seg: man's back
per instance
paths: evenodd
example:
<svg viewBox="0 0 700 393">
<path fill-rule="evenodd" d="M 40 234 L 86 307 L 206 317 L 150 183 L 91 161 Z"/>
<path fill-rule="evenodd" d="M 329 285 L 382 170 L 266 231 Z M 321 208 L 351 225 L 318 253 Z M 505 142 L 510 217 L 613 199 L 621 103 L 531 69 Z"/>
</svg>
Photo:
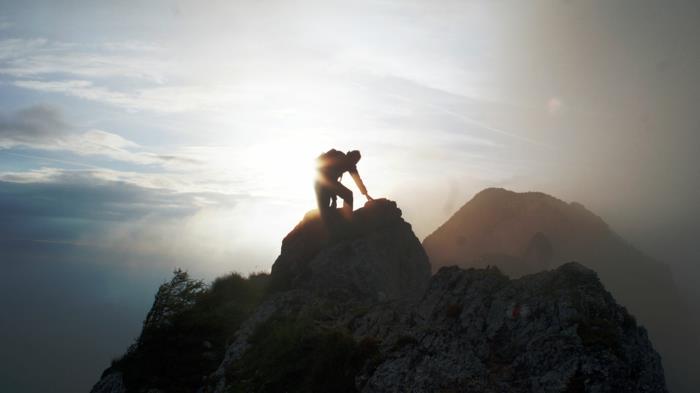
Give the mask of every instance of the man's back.
<svg viewBox="0 0 700 393">
<path fill-rule="evenodd" d="M 348 158 L 346 154 L 340 151 L 332 149 L 325 153 L 324 153 L 317 158 L 317 168 L 320 174 L 321 174 L 328 180 L 336 180 L 341 177 L 342 174 L 347 171 L 356 171 L 355 166 Z"/>
</svg>

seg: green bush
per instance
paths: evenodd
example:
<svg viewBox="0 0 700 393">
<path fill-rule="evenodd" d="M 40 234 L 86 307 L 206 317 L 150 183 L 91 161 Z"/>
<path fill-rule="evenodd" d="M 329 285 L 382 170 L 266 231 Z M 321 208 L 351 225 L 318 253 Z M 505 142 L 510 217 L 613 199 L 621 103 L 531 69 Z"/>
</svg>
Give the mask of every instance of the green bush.
<svg viewBox="0 0 700 393">
<path fill-rule="evenodd" d="M 162 285 L 156 295 L 153 307 L 146 319 L 141 335 L 122 358 L 114 361 L 112 367 L 123 372 L 127 392 L 133 392 L 155 388 L 170 392 L 193 392 L 200 385 L 204 376 L 211 374 L 222 360 L 227 342 L 243 321 L 248 317 L 263 298 L 269 275 L 257 274 L 245 278 L 236 273 L 218 278 L 207 288 L 201 281 L 190 279 L 186 272 L 176 270 L 171 281 Z"/>
</svg>

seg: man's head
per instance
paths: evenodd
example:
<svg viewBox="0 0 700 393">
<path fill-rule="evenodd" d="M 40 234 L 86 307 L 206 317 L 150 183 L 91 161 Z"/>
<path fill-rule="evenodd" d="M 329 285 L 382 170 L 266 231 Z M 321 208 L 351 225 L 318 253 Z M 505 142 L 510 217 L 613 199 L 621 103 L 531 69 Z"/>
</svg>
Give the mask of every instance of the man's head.
<svg viewBox="0 0 700 393">
<path fill-rule="evenodd" d="M 361 158 L 361 155 L 359 151 L 357 150 L 347 151 L 346 155 L 350 161 L 354 164 L 357 164 Z"/>
</svg>

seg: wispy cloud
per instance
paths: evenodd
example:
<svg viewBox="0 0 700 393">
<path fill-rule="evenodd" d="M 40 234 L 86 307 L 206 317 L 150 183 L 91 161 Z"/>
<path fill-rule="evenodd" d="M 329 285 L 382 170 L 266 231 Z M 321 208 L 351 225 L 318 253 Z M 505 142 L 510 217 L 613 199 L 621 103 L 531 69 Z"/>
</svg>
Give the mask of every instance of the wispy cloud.
<svg viewBox="0 0 700 393">
<path fill-rule="evenodd" d="M 54 81 L 32 80 L 17 80 L 11 83 L 17 87 L 44 92 L 58 93 L 123 108 L 132 111 L 149 111 L 170 113 L 197 110 L 207 110 L 220 107 L 233 101 L 233 94 L 220 86 L 161 86 L 142 88 L 137 88 L 123 91 L 99 85 L 87 80 L 64 80 Z"/>
<path fill-rule="evenodd" d="M 11 38 L 0 40 L 0 75 L 7 79 L 9 84 L 25 89 L 66 95 L 113 106 L 131 111 L 148 111 L 169 113 L 199 110 L 208 110 L 230 106 L 235 99 L 233 89 L 222 80 L 211 83 L 194 83 L 190 81 L 203 76 L 194 74 L 171 58 L 172 53 L 153 43 L 136 41 L 108 42 L 95 44 L 53 41 L 40 37 L 36 38 Z"/>
<path fill-rule="evenodd" d="M 171 63 L 162 58 L 162 48 L 150 43 L 132 42 L 109 42 L 98 45 L 93 45 L 51 41 L 44 38 L 9 38 L 0 41 L 0 74 L 18 78 L 52 76 L 80 78 L 108 78 L 112 77 L 137 79 L 154 83 L 163 83 L 173 71 Z"/>
<path fill-rule="evenodd" d="M 159 154 L 146 151 L 140 145 L 117 134 L 94 128 L 84 132 L 75 132 L 74 127 L 68 124 L 58 108 L 45 105 L 37 105 L 11 113 L 0 113 L 0 150 L 21 147 L 26 147 L 39 150 L 60 151 L 65 151 L 82 156 L 98 156 L 115 160 L 137 164 L 170 166 L 181 165 L 194 165 L 199 162 L 194 158 L 173 154 Z"/>
</svg>

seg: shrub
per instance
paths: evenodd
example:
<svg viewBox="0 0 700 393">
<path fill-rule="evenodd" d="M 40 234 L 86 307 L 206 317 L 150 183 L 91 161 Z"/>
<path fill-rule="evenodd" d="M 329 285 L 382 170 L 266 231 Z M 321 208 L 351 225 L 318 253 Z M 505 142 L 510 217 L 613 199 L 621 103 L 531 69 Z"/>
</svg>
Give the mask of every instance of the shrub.
<svg viewBox="0 0 700 393">
<path fill-rule="evenodd" d="M 155 297 L 154 304 L 145 321 L 141 335 L 122 358 L 114 361 L 112 367 L 123 372 L 127 392 L 133 392 L 155 388 L 170 392 L 192 392 L 201 384 L 203 376 L 211 374 L 222 360 L 228 339 L 251 313 L 264 296 L 268 275 L 258 274 L 245 278 L 236 273 L 218 278 L 208 287 L 198 280 L 193 280 L 184 271 L 176 270 L 171 281 L 161 285 Z"/>
</svg>

